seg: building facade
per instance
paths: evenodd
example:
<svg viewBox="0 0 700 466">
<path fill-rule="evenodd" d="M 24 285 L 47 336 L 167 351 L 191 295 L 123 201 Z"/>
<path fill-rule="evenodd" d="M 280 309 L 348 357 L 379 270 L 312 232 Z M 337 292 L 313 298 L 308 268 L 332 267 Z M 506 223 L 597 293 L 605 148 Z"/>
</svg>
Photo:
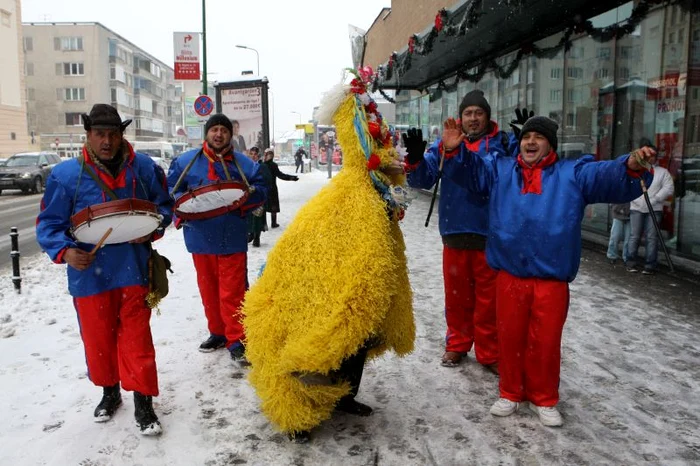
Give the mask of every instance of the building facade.
<svg viewBox="0 0 700 466">
<path fill-rule="evenodd" d="M 3 45 L 2 60 L 2 73 L 0 73 L 0 158 L 5 158 L 15 153 L 28 150 L 31 144 L 27 130 L 26 95 L 24 75 L 25 68 L 22 35 L 21 10 L 20 0 L 0 0 L 0 40 Z"/>
<path fill-rule="evenodd" d="M 98 23 L 24 23 L 29 131 L 40 136 L 42 149 L 57 148 L 61 154 L 76 154 L 85 138 L 80 114 L 88 112 L 94 103 L 109 103 L 117 108 L 123 119 L 133 119 L 133 123 L 127 128 L 126 138 L 132 140 L 175 142 L 184 139 L 177 135 L 177 129 L 183 126 L 182 87 L 174 79 L 173 69 L 119 35 Z"/>
<path fill-rule="evenodd" d="M 559 151 L 561 157 L 574 158 L 591 153 L 599 160 L 608 160 L 638 147 L 642 137 L 651 140 L 659 149 L 659 164 L 669 169 L 675 181 L 675 194 L 666 201 L 661 225 L 667 247 L 681 262 L 685 258 L 696 264 L 700 257 L 700 13 L 692 13 L 676 2 L 649 2 L 651 8 L 631 34 L 597 41 L 588 34 L 573 34 L 569 49 L 562 48 L 555 56 L 538 58 L 533 54 L 523 56 L 511 74 L 500 79 L 496 70 L 487 71 L 478 82 L 456 79 L 456 73 L 444 73 L 438 83 L 425 83 L 421 91 L 403 88 L 396 97 L 396 124 L 418 126 L 433 140 L 439 136 L 442 122 L 448 117 L 456 117 L 461 96 L 473 89 L 483 90 L 492 107 L 492 118 L 507 132 L 515 109 L 524 107 L 559 122 Z M 587 18 L 595 28 L 624 26 L 641 1 L 615 2 L 616 7 Z M 600 238 L 607 236 L 612 221 L 608 205 L 589 205 L 585 212 L 584 231 Z M 565 33 L 563 26 L 561 30 L 532 43 L 541 50 L 559 43 Z M 509 47 L 513 51 L 499 55 L 495 60 L 504 68 L 514 61 L 518 48 Z M 446 68 L 469 67 L 472 63 L 451 63 L 443 56 L 440 63 Z M 433 25 L 434 14 L 424 16 L 424 25 L 415 32 L 428 29 Z M 376 67 L 382 63 L 387 66 L 387 57 L 383 61 L 365 62 Z M 406 45 L 394 47 L 405 55 Z M 459 8 L 470 2 L 459 2 L 452 9 Z M 396 35 L 406 36 L 406 30 L 400 29 Z M 482 57 L 477 57 L 472 64 L 476 67 Z M 366 52 L 366 59 L 375 56 Z M 457 84 L 446 87 L 445 82 Z"/>
</svg>

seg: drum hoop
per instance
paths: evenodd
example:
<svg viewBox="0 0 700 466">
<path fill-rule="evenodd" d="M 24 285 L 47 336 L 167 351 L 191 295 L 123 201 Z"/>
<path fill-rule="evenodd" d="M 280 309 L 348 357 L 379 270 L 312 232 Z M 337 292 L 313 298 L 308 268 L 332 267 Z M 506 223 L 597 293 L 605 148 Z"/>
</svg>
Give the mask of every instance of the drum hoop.
<svg viewBox="0 0 700 466">
<path fill-rule="evenodd" d="M 249 193 L 245 184 L 237 181 L 230 181 L 218 181 L 214 183 L 194 188 L 185 193 L 176 200 L 174 208 L 176 215 L 183 220 L 200 220 L 212 218 L 239 209 L 241 205 L 247 200 Z M 243 194 L 240 198 L 229 205 L 203 212 L 188 213 L 179 211 L 179 206 L 183 203 L 200 195 L 212 192 L 230 188 L 243 190 Z"/>
<path fill-rule="evenodd" d="M 109 217 L 117 215 L 133 215 L 133 214 L 158 216 L 158 209 L 156 204 L 146 200 L 134 198 L 121 199 L 93 205 L 87 207 L 74 214 L 70 219 L 72 231 L 85 224 L 89 225 L 94 219 Z"/>
</svg>

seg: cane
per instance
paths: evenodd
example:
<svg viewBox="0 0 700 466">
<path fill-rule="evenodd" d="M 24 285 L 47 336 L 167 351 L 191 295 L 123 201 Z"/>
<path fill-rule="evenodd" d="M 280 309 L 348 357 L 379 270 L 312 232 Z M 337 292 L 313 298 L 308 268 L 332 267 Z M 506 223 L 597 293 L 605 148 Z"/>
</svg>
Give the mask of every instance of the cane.
<svg viewBox="0 0 700 466">
<path fill-rule="evenodd" d="M 439 163 L 439 167 L 436 181 L 430 205 L 429 210 L 425 223 L 425 227 L 428 227 L 431 216 L 433 211 L 436 198 L 439 186 L 443 171 L 443 167 L 445 155 L 444 143 L 441 148 L 441 155 Z"/>
<path fill-rule="evenodd" d="M 644 198 L 655 228 L 660 243 L 661 243 L 663 251 L 670 269 L 671 273 L 674 273 L 674 267 L 662 236 L 661 230 L 655 215 L 648 193 L 646 184 L 642 178 L 640 178 L 640 182 L 642 189 Z"/>
<path fill-rule="evenodd" d="M 103 235 L 96 245 L 94 247 L 90 252 L 89 254 L 93 256 L 94 256 L 107 239 L 114 229 L 110 227 Z"/>
</svg>

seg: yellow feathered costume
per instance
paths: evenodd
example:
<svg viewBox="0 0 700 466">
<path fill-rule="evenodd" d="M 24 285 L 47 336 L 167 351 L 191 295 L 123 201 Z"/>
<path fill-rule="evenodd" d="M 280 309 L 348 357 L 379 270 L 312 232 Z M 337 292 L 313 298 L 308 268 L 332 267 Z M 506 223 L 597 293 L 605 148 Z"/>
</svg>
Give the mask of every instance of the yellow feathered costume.
<svg viewBox="0 0 700 466">
<path fill-rule="evenodd" d="M 340 107 L 332 114 L 343 156 L 343 169 L 313 198 L 299 212 L 270 253 L 262 275 L 246 295 L 243 310 L 246 339 L 246 355 L 252 366 L 249 378 L 262 402 L 262 410 L 276 426 L 288 433 L 308 431 L 330 417 L 338 400 L 351 390 L 346 382 L 316 385 L 301 382 L 299 374 L 327 374 L 339 368 L 344 359 L 356 353 L 370 337 L 379 344 L 369 350 L 369 357 L 375 357 L 390 349 L 402 356 L 412 351 L 415 331 L 403 236 L 398 224 L 405 205 L 392 199 L 390 188 L 405 185 L 405 174 L 388 175 L 380 171 L 395 164 L 399 157 L 392 145 L 387 129 L 366 91 L 367 81 L 357 75 L 350 86 L 344 86 Z"/>
</svg>

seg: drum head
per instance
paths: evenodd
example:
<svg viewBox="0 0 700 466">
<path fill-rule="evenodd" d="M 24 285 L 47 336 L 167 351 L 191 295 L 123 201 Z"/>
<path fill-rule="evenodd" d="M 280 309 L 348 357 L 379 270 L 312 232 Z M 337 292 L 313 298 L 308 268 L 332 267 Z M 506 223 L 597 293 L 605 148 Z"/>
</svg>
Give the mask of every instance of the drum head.
<svg viewBox="0 0 700 466">
<path fill-rule="evenodd" d="M 132 212 L 130 213 L 121 213 L 103 216 L 84 223 L 74 228 L 73 235 L 79 242 L 91 244 L 97 244 L 107 230 L 111 227 L 113 231 L 106 240 L 104 244 L 114 244 L 128 242 L 150 234 L 156 230 L 160 224 L 160 217 L 150 212 Z"/>
<path fill-rule="evenodd" d="M 198 194 L 187 199 L 177 205 L 177 213 L 192 214 L 203 213 L 215 210 L 224 207 L 233 205 L 242 199 L 248 193 L 243 189 L 232 189 L 224 189 L 211 191 Z"/>
</svg>

